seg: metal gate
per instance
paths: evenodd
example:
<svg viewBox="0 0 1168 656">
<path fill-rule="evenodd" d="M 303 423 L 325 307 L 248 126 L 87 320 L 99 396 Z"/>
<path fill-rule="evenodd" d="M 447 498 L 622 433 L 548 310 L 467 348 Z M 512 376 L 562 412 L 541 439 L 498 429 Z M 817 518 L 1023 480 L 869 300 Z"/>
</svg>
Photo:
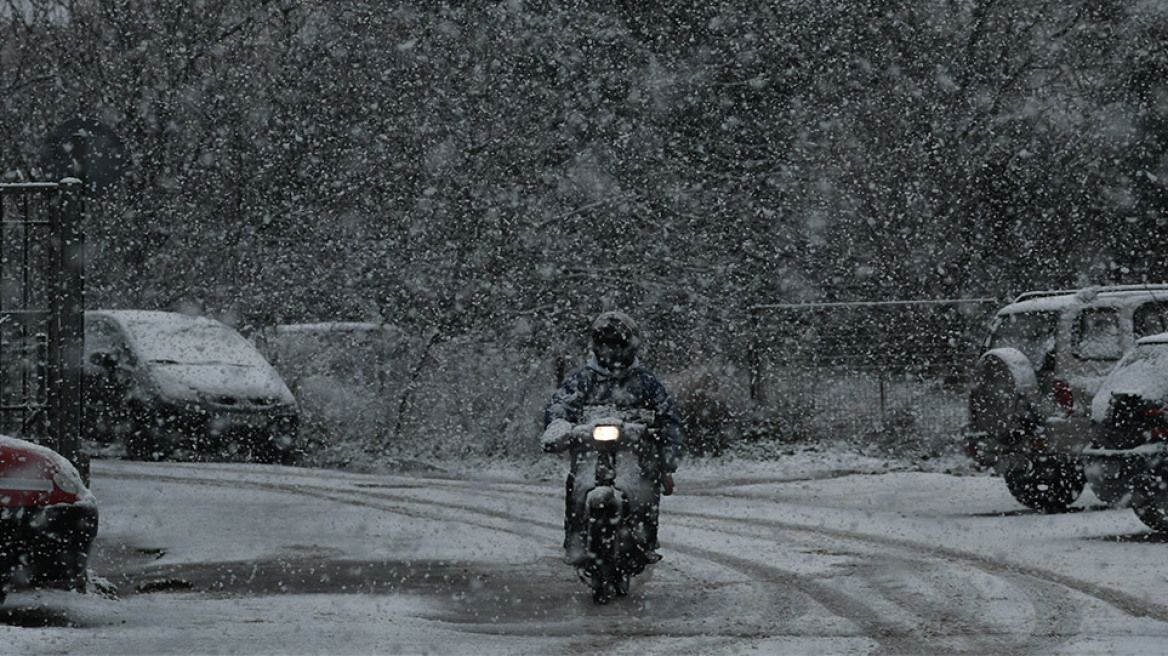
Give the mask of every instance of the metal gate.
<svg viewBox="0 0 1168 656">
<path fill-rule="evenodd" d="M 85 264 L 81 219 L 84 212 L 82 182 L 72 177 L 57 183 L 0 184 L 0 432 L 53 447 L 86 473 L 87 466 L 79 447 L 79 434 L 82 423 L 82 361 L 84 276 Z"/>
</svg>

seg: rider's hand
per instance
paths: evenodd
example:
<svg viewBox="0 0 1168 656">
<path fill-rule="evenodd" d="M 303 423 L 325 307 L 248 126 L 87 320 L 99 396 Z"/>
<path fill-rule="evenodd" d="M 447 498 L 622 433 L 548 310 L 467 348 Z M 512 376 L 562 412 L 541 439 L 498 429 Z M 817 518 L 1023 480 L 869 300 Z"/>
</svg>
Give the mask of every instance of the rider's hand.
<svg viewBox="0 0 1168 656">
<path fill-rule="evenodd" d="M 668 473 L 661 474 L 662 495 L 669 496 L 673 494 L 674 490 L 674 483 L 672 475 Z"/>
<path fill-rule="evenodd" d="M 571 433 L 572 425 L 567 421 L 560 419 L 554 419 L 547 427 L 541 438 L 541 445 L 544 452 L 555 453 L 561 452 L 569 448 L 571 440 Z"/>
</svg>

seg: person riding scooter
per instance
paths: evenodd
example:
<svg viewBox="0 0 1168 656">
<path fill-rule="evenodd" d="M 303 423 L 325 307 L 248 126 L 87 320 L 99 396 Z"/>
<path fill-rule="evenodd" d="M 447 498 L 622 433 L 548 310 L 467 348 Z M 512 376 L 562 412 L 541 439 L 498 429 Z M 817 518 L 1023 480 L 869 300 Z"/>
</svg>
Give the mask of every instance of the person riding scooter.
<svg viewBox="0 0 1168 656">
<path fill-rule="evenodd" d="M 581 458 L 581 450 L 572 446 L 569 427 L 581 421 L 585 408 L 596 406 L 611 406 L 619 410 L 650 410 L 655 419 L 651 428 L 661 437 L 658 446 L 640 462 L 640 475 L 650 483 L 651 494 L 630 500 L 630 512 L 643 529 L 637 532 L 646 563 L 659 561 L 657 533 L 660 494 L 670 495 L 673 491 L 673 474 L 680 463 L 684 443 L 669 395 L 660 381 L 640 365 L 637 355 L 640 339 L 638 326 L 626 313 L 611 310 L 598 316 L 591 325 L 592 356 L 587 366 L 574 372 L 566 378 L 545 409 L 545 431 L 541 440 L 543 449 L 548 452 L 571 451 L 571 466 L 566 483 L 565 522 L 565 561 L 578 567 L 585 559 L 585 514 L 582 495 L 576 493 L 574 484 Z"/>
</svg>

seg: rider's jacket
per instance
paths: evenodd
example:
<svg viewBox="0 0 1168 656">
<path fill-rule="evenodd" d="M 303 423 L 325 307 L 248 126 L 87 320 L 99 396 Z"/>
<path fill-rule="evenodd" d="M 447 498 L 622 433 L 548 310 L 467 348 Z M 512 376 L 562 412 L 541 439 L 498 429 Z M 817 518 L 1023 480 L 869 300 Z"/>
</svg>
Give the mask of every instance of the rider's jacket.
<svg viewBox="0 0 1168 656">
<path fill-rule="evenodd" d="M 663 439 L 657 464 L 659 472 L 670 473 L 676 471 L 682 455 L 683 440 L 672 403 L 663 385 L 653 374 L 641 367 L 639 361 L 635 361 L 631 367 L 616 373 L 603 369 L 593 356 L 587 366 L 569 375 L 552 398 L 545 410 L 545 428 L 558 420 L 571 424 L 579 423 L 583 409 L 588 406 L 611 405 L 620 410 L 651 410 L 657 419 L 655 425 Z M 567 443 L 558 444 L 556 430 L 544 432 L 544 450 L 557 451 L 567 448 Z"/>
</svg>

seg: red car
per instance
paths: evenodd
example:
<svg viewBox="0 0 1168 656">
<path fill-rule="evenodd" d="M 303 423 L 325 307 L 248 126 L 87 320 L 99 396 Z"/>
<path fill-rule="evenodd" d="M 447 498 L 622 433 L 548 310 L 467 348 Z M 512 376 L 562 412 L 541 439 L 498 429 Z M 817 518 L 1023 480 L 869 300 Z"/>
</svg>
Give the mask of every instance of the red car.
<svg viewBox="0 0 1168 656">
<path fill-rule="evenodd" d="M 9 590 L 41 586 L 75 586 L 85 576 L 89 551 L 98 528 L 98 513 L 96 501 L 71 463 L 51 449 L 5 435 L 0 435 L 0 604 Z"/>
</svg>

